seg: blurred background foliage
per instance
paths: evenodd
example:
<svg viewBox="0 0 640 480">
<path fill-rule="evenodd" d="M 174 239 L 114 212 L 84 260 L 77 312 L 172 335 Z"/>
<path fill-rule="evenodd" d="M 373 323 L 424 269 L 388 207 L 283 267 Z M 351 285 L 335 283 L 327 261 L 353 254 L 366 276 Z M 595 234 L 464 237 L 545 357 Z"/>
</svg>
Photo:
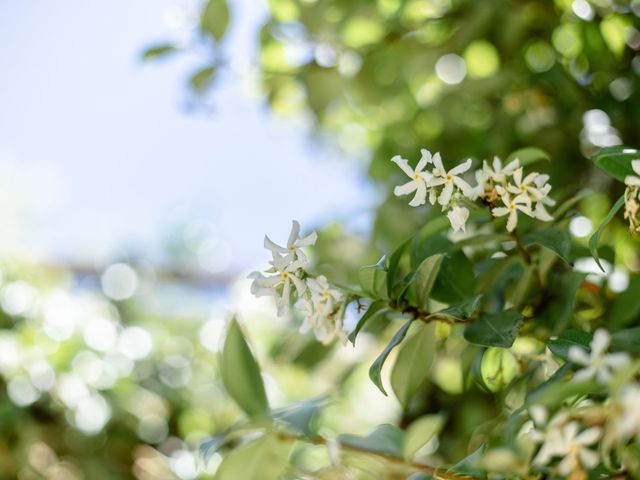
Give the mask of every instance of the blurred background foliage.
<svg viewBox="0 0 640 480">
<path fill-rule="evenodd" d="M 504 157 L 526 144 L 548 151 L 552 161 L 542 166 L 553 175 L 554 194 L 560 201 L 586 186 L 600 192 L 583 200 L 573 230 L 575 244 L 586 252 L 586 236 L 604 216 L 622 187 L 595 170 L 587 159 L 597 148 L 624 143 L 639 146 L 640 1 L 580 0 L 533 1 L 521 0 L 269 0 L 269 15 L 259 33 L 259 56 L 251 66 L 270 111 L 310 123 L 317 140 L 330 143 L 346 157 L 363 163 L 384 195 L 375 212 L 370 239 L 354 235 L 350 223 L 326 225 L 314 252 L 316 268 L 338 284 L 356 283 L 359 266 L 372 263 L 416 230 L 431 213 L 426 208 L 412 209 L 388 193 L 399 177 L 389 159 L 397 153 L 413 160 L 420 147 L 442 152 L 445 159 Z M 377 337 L 389 337 L 384 324 L 372 326 L 355 349 L 324 347 L 273 316 L 271 304 L 249 299 L 247 282 L 218 279 L 191 282 L 178 253 L 166 266 L 169 276 L 155 266 L 119 261 L 99 271 L 35 265 L 17 258 L 5 259 L 2 265 L 0 355 L 0 479 L 196 478 L 197 448 L 203 439 L 232 425 L 241 414 L 222 391 L 217 366 L 220 334 L 224 330 L 226 310 L 239 310 L 267 377 L 267 390 L 276 405 L 333 392 L 337 400 L 320 419 L 325 432 L 365 433 L 374 424 L 403 421 L 395 400 L 382 398 L 369 383 L 365 371 L 376 352 Z M 458 338 L 448 339 L 435 373 L 436 385 L 427 386 L 434 413 L 440 404 L 457 405 L 460 415 L 443 438 L 445 452 L 467 449 L 466 436 L 494 415 L 493 396 L 477 394 L 470 403 L 458 394 L 468 388 L 461 371 L 475 361 Z M 225 57 L 225 39 L 233 19 L 233 2 L 210 0 L 201 5 L 199 26 L 194 35 L 211 53 L 190 79 L 190 86 L 199 96 L 215 98 L 216 79 L 232 60 Z M 639 271 L 637 246 L 620 220 L 608 230 L 606 241 L 616 246 L 617 259 L 608 256 L 609 263 Z M 232 299 L 216 312 L 173 314 L 170 306 L 222 297 Z M 166 42 L 146 49 L 144 59 L 151 60 L 180 53 L 184 46 Z M 307 452 L 298 459 L 307 471 L 326 461 L 318 452 Z M 584 312 L 606 308 L 584 291 L 579 304 Z M 220 458 L 215 455 L 206 467 L 212 472 Z M 366 460 L 361 468 L 376 470 Z"/>
</svg>

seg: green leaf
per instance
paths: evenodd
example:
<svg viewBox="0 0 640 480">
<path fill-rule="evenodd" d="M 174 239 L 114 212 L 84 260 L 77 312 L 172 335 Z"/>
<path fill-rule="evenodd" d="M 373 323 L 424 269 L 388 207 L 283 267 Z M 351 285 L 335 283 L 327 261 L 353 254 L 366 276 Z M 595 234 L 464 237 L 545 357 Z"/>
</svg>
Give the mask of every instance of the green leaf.
<svg viewBox="0 0 640 480">
<path fill-rule="evenodd" d="M 588 350 L 592 337 L 590 333 L 584 331 L 572 329 L 567 329 L 557 338 L 549 340 L 547 346 L 552 353 L 566 361 L 568 361 L 568 351 L 573 345 Z"/>
<path fill-rule="evenodd" d="M 551 160 L 548 154 L 542 150 L 534 147 L 528 147 L 519 149 L 511 153 L 506 159 L 506 163 L 513 161 L 511 160 L 519 159 L 521 166 L 526 166 L 542 160 L 550 161 Z"/>
<path fill-rule="evenodd" d="M 201 20 L 201 28 L 204 33 L 209 35 L 217 42 L 221 41 L 228 28 L 230 15 L 227 0 L 209 0 L 202 11 Z"/>
<path fill-rule="evenodd" d="M 569 381 L 561 381 L 545 384 L 544 388 L 539 388 L 531 392 L 527 397 L 527 405 L 537 404 L 544 405 L 557 405 L 576 396 L 598 394 L 603 392 L 603 387 L 595 382 L 576 382 L 571 380 Z"/>
<path fill-rule="evenodd" d="M 484 471 L 480 468 L 480 464 L 485 448 L 484 444 L 479 447 L 479 448 L 447 470 L 447 472 L 478 477 L 484 477 Z"/>
<path fill-rule="evenodd" d="M 414 278 L 414 285 L 417 303 L 417 307 L 422 310 L 428 311 L 428 301 L 442 264 L 444 258 L 444 254 L 436 254 L 427 258 L 420 264 L 415 273 Z"/>
<path fill-rule="evenodd" d="M 339 435 L 338 442 L 345 446 L 354 448 L 358 450 L 363 450 L 398 457 L 402 457 L 402 448 L 404 440 L 404 433 L 394 425 L 388 424 L 378 425 L 367 437 L 347 434 Z"/>
<path fill-rule="evenodd" d="M 632 167 L 632 160 L 639 159 L 640 153 L 635 149 L 623 146 L 615 146 L 601 149 L 592 156 L 592 160 L 599 169 L 623 183 L 627 175 L 635 175 Z"/>
<path fill-rule="evenodd" d="M 511 311 L 505 311 L 498 313 L 491 313 L 482 315 L 464 330 L 464 337 L 468 342 L 484 346 L 491 346 L 507 348 L 511 346 L 516 338 L 519 327 L 523 317 L 522 313 Z"/>
<path fill-rule="evenodd" d="M 221 372 L 222 380 L 226 390 L 236 403 L 250 416 L 258 416 L 268 414 L 269 408 L 260 369 L 250 350 L 236 319 L 233 319 L 230 324 L 222 351 L 221 366 Z"/>
<path fill-rule="evenodd" d="M 588 246 L 591 254 L 602 271 L 604 272 L 604 269 L 601 264 L 598 249 L 600 238 L 604 230 L 624 204 L 624 195 L 618 199 L 609 212 L 594 234 L 590 238 L 588 242 Z"/>
<path fill-rule="evenodd" d="M 615 350 L 622 350 L 630 353 L 633 355 L 640 355 L 640 326 L 639 326 L 613 332 L 611 340 L 611 347 Z"/>
<path fill-rule="evenodd" d="M 359 278 L 361 287 L 365 293 L 374 299 L 383 298 L 388 298 L 387 295 L 386 284 L 387 272 L 385 267 L 386 259 L 383 256 L 377 264 L 363 267 L 359 271 Z"/>
<path fill-rule="evenodd" d="M 179 51 L 179 49 L 176 45 L 172 44 L 162 44 L 147 49 L 142 52 L 142 57 L 143 61 L 148 61 L 157 59 L 168 56 L 168 55 Z"/>
<path fill-rule="evenodd" d="M 440 271 L 430 295 L 437 300 L 449 304 L 458 302 L 463 300 L 474 294 L 475 286 L 476 282 L 472 263 L 462 251 L 456 251 L 447 255 L 444 259 L 440 267 Z"/>
<path fill-rule="evenodd" d="M 568 231 L 561 228 L 550 228 L 526 234 L 522 239 L 522 245 L 526 247 L 535 244 L 542 246 L 554 252 L 564 261 L 569 265 L 571 262 L 571 239 Z"/>
<path fill-rule="evenodd" d="M 288 464 L 288 457 L 291 444 L 279 441 L 276 434 L 270 433 L 234 449 L 225 456 L 216 473 L 215 480 L 278 480 Z"/>
<path fill-rule="evenodd" d="M 397 273 L 399 269 L 401 259 L 406 249 L 412 241 L 413 237 L 411 237 L 403 242 L 389 257 L 387 268 L 387 293 L 389 298 L 394 299 L 394 288 L 396 284 L 397 280 Z"/>
<path fill-rule="evenodd" d="M 479 307 L 483 297 L 482 293 L 474 296 L 452 305 L 449 307 L 435 313 L 450 316 L 459 319 L 467 319 L 473 316 Z"/>
<path fill-rule="evenodd" d="M 544 307 L 536 316 L 536 322 L 547 326 L 553 335 L 557 335 L 565 329 L 572 317 L 576 294 L 583 283 L 587 273 L 571 271 L 552 275 L 548 277 L 548 284 L 546 289 L 550 296 L 547 301 Z"/>
<path fill-rule="evenodd" d="M 367 322 L 387 313 L 391 310 L 388 306 L 386 302 L 381 300 L 377 300 L 372 303 L 364 314 L 359 320 L 356 326 L 353 331 L 349 334 L 348 338 L 355 346 L 355 341 L 358 334 Z"/>
<path fill-rule="evenodd" d="M 444 424 L 444 419 L 443 415 L 434 414 L 421 417 L 412 423 L 406 431 L 403 450 L 404 459 L 411 460 L 417 451 L 425 445 L 436 435 L 440 432 Z"/>
<path fill-rule="evenodd" d="M 406 407 L 413 396 L 427 377 L 434 359 L 436 342 L 435 331 L 435 323 L 415 322 L 416 332 L 403 342 L 392 370 L 390 379 L 393 390 L 401 404 Z"/>
<path fill-rule="evenodd" d="M 369 376 L 372 381 L 386 397 L 387 394 L 381 381 L 381 372 L 383 365 L 392 349 L 400 343 L 405 337 L 409 328 L 413 322 L 413 318 L 404 324 L 396 333 L 380 355 L 376 359 L 371 366 L 369 370 Z"/>
<path fill-rule="evenodd" d="M 311 423 L 314 417 L 322 407 L 326 406 L 328 402 L 326 397 L 305 400 L 285 407 L 272 412 L 271 416 L 276 421 L 284 423 L 295 430 L 306 435 L 310 434 L 311 430 Z"/>
<path fill-rule="evenodd" d="M 630 281 L 627 289 L 616 297 L 610 311 L 607 316 L 609 319 L 611 326 L 618 327 L 625 326 L 632 322 L 640 316 L 640 275 L 630 275 Z"/>
<path fill-rule="evenodd" d="M 213 83 L 217 69 L 218 68 L 214 66 L 210 66 L 199 70 L 192 75 L 189 81 L 192 89 L 197 93 L 202 93 L 206 91 Z"/>
</svg>

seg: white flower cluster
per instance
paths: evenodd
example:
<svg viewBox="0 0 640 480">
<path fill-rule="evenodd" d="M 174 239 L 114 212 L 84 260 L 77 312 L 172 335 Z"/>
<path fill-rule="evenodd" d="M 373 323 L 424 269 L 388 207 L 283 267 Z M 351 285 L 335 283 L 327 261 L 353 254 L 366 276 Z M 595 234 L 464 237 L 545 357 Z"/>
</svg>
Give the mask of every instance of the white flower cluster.
<svg viewBox="0 0 640 480">
<path fill-rule="evenodd" d="M 558 474 L 566 476 L 576 475 L 595 468 L 602 460 L 603 448 L 597 448 L 596 444 L 612 446 L 617 442 L 625 444 L 632 439 L 640 442 L 640 386 L 633 379 L 617 394 L 600 404 L 591 400 L 584 400 L 572 409 L 563 407 L 550 419 L 546 408 L 536 404 L 529 408 L 530 422 L 526 423 L 521 431 L 521 436 L 527 438 L 539 447 L 532 463 L 537 466 L 552 466 Z M 584 367 L 573 375 L 571 381 L 596 381 L 604 386 L 610 385 L 613 376 L 621 369 L 630 365 L 631 358 L 625 353 L 605 353 L 610 345 L 611 337 L 606 330 L 600 329 L 595 332 L 591 345 L 590 354 L 580 347 L 572 346 L 567 354 L 570 361 Z"/>
<path fill-rule="evenodd" d="M 533 172 L 525 176 L 517 158 L 503 167 L 500 159 L 495 157 L 491 165 L 484 161 L 483 167 L 475 171 L 476 186 L 472 187 L 460 176 L 471 168 L 472 160 L 470 159 L 448 171 L 444 167 L 439 153 L 432 154 L 427 149 L 421 149 L 422 156 L 415 169 L 411 168 L 407 160 L 399 156 L 395 156 L 390 160 L 397 164 L 411 180 L 405 184 L 395 187 L 394 192 L 396 196 L 415 194 L 409 205 L 415 207 L 425 204 L 428 199 L 433 206 L 437 202 L 446 213 L 454 231 L 464 230 L 471 211 L 464 205 L 471 201 L 481 200 L 491 208 L 494 217 L 508 216 L 506 229 L 511 233 L 517 226 L 518 212 L 543 221 L 553 220 L 544 206 L 555 206 L 555 201 L 548 196 L 552 187 L 548 182 L 550 176 Z M 425 170 L 430 165 L 431 170 Z"/>
<path fill-rule="evenodd" d="M 276 298 L 278 316 L 288 315 L 293 295 L 297 294 L 296 307 L 306 315 L 301 331 L 305 332 L 311 330 L 321 342 L 328 344 L 337 337 L 343 338 L 345 334 L 343 330 L 344 296 L 342 292 L 331 287 L 324 276 L 310 277 L 305 270 L 310 262 L 302 248 L 314 245 L 318 235 L 314 232 L 300 239 L 300 225 L 294 219 L 286 247 L 280 246 L 265 236 L 264 247 L 272 253 L 271 267 L 264 272 L 252 272 L 249 276 L 252 280 L 251 293 L 258 297 L 265 296 L 272 296 Z"/>
<path fill-rule="evenodd" d="M 625 178 L 625 185 L 627 186 L 624 197 L 625 201 L 625 207 L 624 218 L 628 220 L 630 230 L 633 232 L 640 232 L 640 159 L 632 160 L 632 169 L 638 175 L 630 175 Z"/>
</svg>

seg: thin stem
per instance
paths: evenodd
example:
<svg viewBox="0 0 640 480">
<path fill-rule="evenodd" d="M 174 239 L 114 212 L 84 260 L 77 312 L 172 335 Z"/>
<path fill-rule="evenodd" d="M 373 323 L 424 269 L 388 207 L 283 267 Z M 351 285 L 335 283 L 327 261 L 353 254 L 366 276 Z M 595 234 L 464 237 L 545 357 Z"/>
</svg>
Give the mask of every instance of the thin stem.
<svg viewBox="0 0 640 480">
<path fill-rule="evenodd" d="M 544 286 L 542 278 L 539 270 L 537 266 L 532 264 L 531 258 L 527 250 L 523 247 L 516 229 L 510 234 L 515 243 L 516 248 L 523 258 L 525 264 L 529 266 L 533 266 L 534 270 L 534 274 L 540 291 L 542 292 L 544 290 Z"/>
<path fill-rule="evenodd" d="M 423 464 L 405 460 L 405 459 L 387 453 L 369 450 L 360 446 L 340 443 L 340 447 L 344 450 L 372 455 L 382 458 L 391 463 L 413 469 L 431 475 L 435 478 L 447 480 L 472 479 L 476 478 L 466 475 L 460 475 L 452 473 L 440 471 L 438 467 Z M 329 440 L 319 435 L 299 436 L 286 432 L 278 432 L 278 439 L 285 441 L 301 441 L 317 445 L 327 445 Z"/>
</svg>

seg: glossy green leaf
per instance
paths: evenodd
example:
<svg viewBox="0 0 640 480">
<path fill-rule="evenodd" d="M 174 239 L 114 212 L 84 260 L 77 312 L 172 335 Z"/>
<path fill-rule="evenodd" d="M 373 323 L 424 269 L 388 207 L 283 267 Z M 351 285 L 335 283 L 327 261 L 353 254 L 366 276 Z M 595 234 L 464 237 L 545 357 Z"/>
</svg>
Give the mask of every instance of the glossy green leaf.
<svg viewBox="0 0 640 480">
<path fill-rule="evenodd" d="M 392 349 L 402 342 L 406 335 L 413 321 L 413 318 L 404 324 L 396 333 L 380 355 L 376 359 L 371 366 L 369 370 L 369 377 L 386 397 L 387 393 L 382 383 L 381 372 L 383 365 Z"/>
<path fill-rule="evenodd" d="M 622 146 L 615 146 L 601 149 L 592 156 L 592 160 L 599 169 L 623 183 L 627 175 L 635 175 L 631 165 L 632 160 L 638 159 L 640 155 L 638 150 Z"/>
<path fill-rule="evenodd" d="M 387 291 L 386 286 L 387 280 L 386 262 L 386 258 L 384 257 L 376 264 L 363 267 L 359 270 L 359 278 L 361 287 L 363 291 L 374 299 L 387 298 Z"/>
<path fill-rule="evenodd" d="M 561 228 L 550 228 L 526 234 L 522 239 L 522 245 L 525 247 L 535 244 L 546 248 L 554 252 L 560 258 L 568 264 L 571 264 L 571 240 L 569 232 L 565 229 Z"/>
<path fill-rule="evenodd" d="M 474 296 L 452 305 L 444 309 L 438 311 L 437 314 L 445 315 L 464 320 L 473 316 L 479 308 L 483 297 L 482 293 Z"/>
<path fill-rule="evenodd" d="M 431 368 L 435 355 L 436 340 L 435 333 L 435 323 L 414 322 L 415 333 L 405 340 L 401 346 L 391 373 L 390 381 L 394 392 L 402 405 L 406 407 L 413 396 L 427 377 Z"/>
<path fill-rule="evenodd" d="M 349 334 L 348 338 L 355 346 L 355 341 L 357 336 L 360 331 L 365 325 L 368 322 L 374 319 L 391 311 L 386 302 L 381 300 L 377 300 L 372 303 L 362 317 L 360 318 L 353 331 Z"/>
<path fill-rule="evenodd" d="M 291 443 L 279 441 L 276 434 L 270 433 L 234 449 L 225 456 L 216 473 L 215 480 L 236 480 L 240 479 L 253 480 L 278 480 L 287 466 Z"/>
<path fill-rule="evenodd" d="M 355 448 L 355 449 L 376 452 L 397 457 L 401 457 L 404 440 L 404 433 L 394 425 L 388 424 L 383 424 L 376 427 L 368 436 L 361 436 L 346 434 L 338 436 L 338 442 L 342 445 Z"/>
<path fill-rule="evenodd" d="M 398 271 L 400 266 L 400 262 L 408 246 L 409 246 L 413 238 L 409 238 L 402 243 L 389 257 L 387 268 L 387 293 L 389 298 L 394 299 L 394 288 L 397 282 Z"/>
<path fill-rule="evenodd" d="M 236 403 L 250 416 L 267 415 L 269 408 L 259 366 L 252 354 L 237 321 L 233 319 L 230 324 L 222 351 L 221 366 L 221 372 L 222 380 L 226 390 Z"/>
<path fill-rule="evenodd" d="M 476 281 L 474 273 L 473 264 L 462 251 L 456 251 L 446 255 L 442 262 L 438 276 L 431 292 L 431 296 L 438 301 L 450 304 L 459 302 L 473 295 L 475 289 Z"/>
<path fill-rule="evenodd" d="M 228 28 L 230 16 L 227 0 L 208 0 L 202 12 L 201 19 L 201 28 L 203 32 L 209 35 L 217 42 L 221 41 Z"/>
<path fill-rule="evenodd" d="M 524 147 L 526 148 L 519 149 L 509 154 L 506 160 L 506 163 L 513 161 L 511 160 L 519 159 L 521 166 L 526 166 L 542 160 L 550 161 L 551 160 L 548 154 L 542 150 L 538 148 L 532 147 Z"/>
<path fill-rule="evenodd" d="M 589 344 L 593 336 L 588 332 L 572 329 L 567 329 L 557 338 L 549 340 L 547 346 L 551 352 L 566 361 L 568 360 L 568 351 L 573 345 L 584 349 L 589 349 Z"/>
<path fill-rule="evenodd" d="M 604 272 L 604 269 L 601 264 L 598 249 L 600 238 L 604 230 L 624 204 L 624 196 L 621 196 L 615 203 L 611 209 L 594 234 L 590 238 L 588 242 L 588 246 L 591 254 L 602 271 Z"/>
<path fill-rule="evenodd" d="M 478 345 L 508 348 L 512 345 L 517 335 L 518 330 L 523 317 L 521 313 L 513 311 L 504 311 L 499 313 L 491 313 L 482 315 L 475 320 L 464 330 L 464 336 L 467 341 Z"/>
<path fill-rule="evenodd" d="M 444 424 L 444 419 L 442 415 L 434 414 L 421 417 L 413 422 L 406 431 L 403 450 L 403 457 L 410 461 L 417 451 L 429 442 L 435 435 L 439 434 Z"/>
<path fill-rule="evenodd" d="M 415 273 L 413 281 L 416 295 L 417 304 L 418 308 L 424 311 L 428 311 L 428 302 L 430 295 L 439 273 L 442 263 L 445 258 L 443 254 L 436 254 L 427 258 L 420 264 Z"/>
</svg>

